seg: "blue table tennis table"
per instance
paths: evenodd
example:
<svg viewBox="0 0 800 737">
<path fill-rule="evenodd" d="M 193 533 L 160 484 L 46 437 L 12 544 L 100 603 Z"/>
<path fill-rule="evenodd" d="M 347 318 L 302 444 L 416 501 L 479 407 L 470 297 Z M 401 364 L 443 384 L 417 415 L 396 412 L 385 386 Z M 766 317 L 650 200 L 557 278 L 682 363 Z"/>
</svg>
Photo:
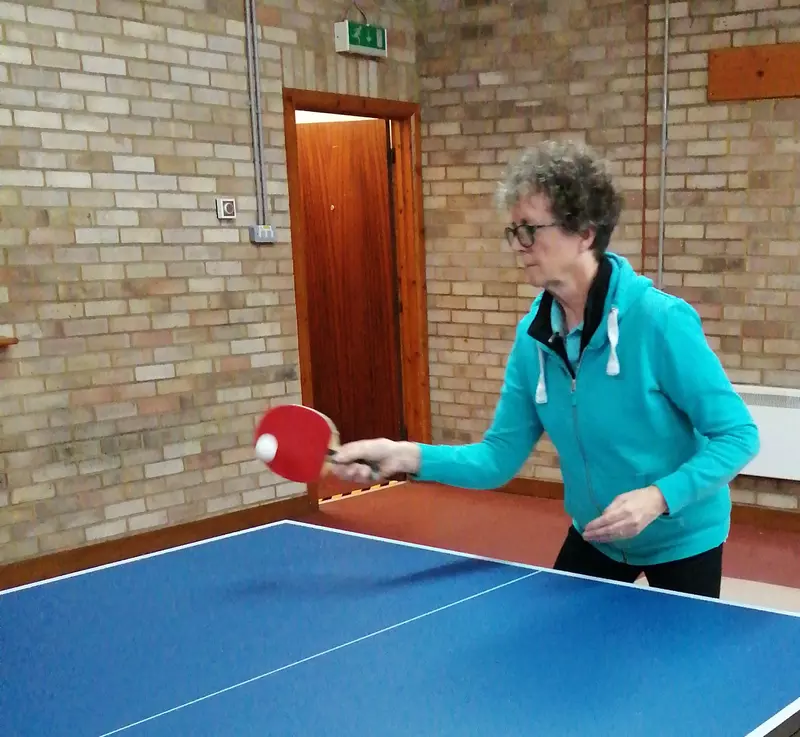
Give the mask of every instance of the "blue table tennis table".
<svg viewBox="0 0 800 737">
<path fill-rule="evenodd" d="M 527 566 L 288 521 L 284 521 L 0 593 L 0 734 L 4 737 L 470 737 L 786 737 L 800 731 L 800 616 L 600 581 Z"/>
</svg>

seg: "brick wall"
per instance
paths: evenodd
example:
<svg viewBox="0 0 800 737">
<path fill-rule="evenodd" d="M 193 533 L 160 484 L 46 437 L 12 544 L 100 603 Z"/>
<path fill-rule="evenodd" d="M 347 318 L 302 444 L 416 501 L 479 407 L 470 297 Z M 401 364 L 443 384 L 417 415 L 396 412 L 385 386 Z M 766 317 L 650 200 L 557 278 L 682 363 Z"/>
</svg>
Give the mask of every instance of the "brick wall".
<svg viewBox="0 0 800 737">
<path fill-rule="evenodd" d="M 0 561 L 7 561 L 261 503 L 299 492 L 295 485 L 280 483 L 253 460 L 250 445 L 253 421 L 271 399 L 298 400 L 299 388 L 281 96 L 282 85 L 400 99 L 416 94 L 413 37 L 409 22 L 395 15 L 375 15 L 390 31 L 391 58 L 383 63 L 344 60 L 333 52 L 332 23 L 342 17 L 345 3 L 328 0 L 274 0 L 259 7 L 270 205 L 280 244 L 259 250 L 249 244 L 246 225 L 254 221 L 255 205 L 242 0 L 39 0 L 35 3 L 2 0 L 0 10 L 0 334 L 18 336 L 20 344 L 0 355 Z M 214 197 L 237 196 L 240 217 L 234 227 L 216 221 Z"/>
<path fill-rule="evenodd" d="M 424 128 L 425 212 L 429 265 L 432 395 L 436 440 L 462 442 L 478 438 L 493 412 L 516 322 L 530 305 L 533 293 L 524 283 L 501 233 L 504 221 L 492 208 L 491 194 L 507 160 L 525 145 L 549 137 L 584 138 L 612 159 L 628 201 L 613 247 L 641 270 L 644 137 L 647 132 L 646 273 L 655 275 L 657 246 L 664 3 L 650 6 L 647 113 L 645 128 L 645 1 L 641 0 L 570 0 L 509 3 L 463 0 L 460 9 L 428 16 L 419 49 Z M 671 3 L 670 84 L 664 277 L 664 288 L 690 300 L 701 312 L 709 339 L 735 382 L 800 387 L 798 262 L 800 223 L 793 208 L 800 200 L 800 99 L 710 105 L 705 102 L 708 49 L 800 40 L 800 4 L 795 0 L 700 0 Z M 738 478 L 734 495 L 741 502 L 798 509 L 799 485 Z M 526 476 L 557 480 L 559 473 L 552 447 L 545 437 L 523 471 Z"/>
<path fill-rule="evenodd" d="M 410 23 L 394 13 L 377 16 L 391 31 L 388 63 L 346 61 L 333 53 L 329 24 L 343 16 L 344 0 L 266 0 L 259 7 L 271 221 L 278 229 L 280 244 L 257 251 L 246 239 L 255 208 L 241 0 L 38 0 L 34 3 L 0 0 L 0 332 L 22 342 L 0 356 L 0 562 L 218 513 L 298 493 L 252 462 L 249 444 L 253 419 L 272 398 L 296 399 L 299 392 L 280 93 L 283 85 L 401 99 L 415 98 L 419 71 L 424 112 L 424 167 L 433 411 L 437 440 L 462 442 L 478 437 L 490 419 L 515 325 L 533 298 L 502 240 L 503 219 L 491 207 L 491 194 L 507 160 L 527 143 L 553 136 L 583 137 L 612 157 L 628 201 L 614 247 L 640 267 L 645 87 L 645 1 L 579 0 L 508 2 L 435 0 L 419 35 L 417 67 Z M 798 200 L 798 101 L 705 105 L 706 51 L 713 47 L 800 40 L 798 0 L 700 0 L 672 3 L 665 287 L 690 299 L 702 312 L 710 339 L 735 381 L 800 386 L 796 336 L 797 227 L 789 207 Z M 653 3 L 650 13 L 646 270 L 654 271 L 657 230 L 663 4 Z M 796 487 L 742 479 L 735 494 L 740 501 L 795 509 L 800 498 Z M 545 438 L 525 468 L 525 475 L 557 480 L 556 456 Z M 236 195 L 241 216 L 236 226 L 218 224 L 212 206 L 217 195 Z M 420 0 L 402 0 L 401 4 L 419 11 Z"/>
</svg>

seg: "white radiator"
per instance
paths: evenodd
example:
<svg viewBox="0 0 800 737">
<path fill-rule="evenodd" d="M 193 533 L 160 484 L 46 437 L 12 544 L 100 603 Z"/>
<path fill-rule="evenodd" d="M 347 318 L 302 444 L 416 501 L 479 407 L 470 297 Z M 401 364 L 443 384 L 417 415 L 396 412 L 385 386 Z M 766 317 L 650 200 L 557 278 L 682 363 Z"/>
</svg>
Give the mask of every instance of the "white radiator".
<svg viewBox="0 0 800 737">
<path fill-rule="evenodd" d="M 759 429 L 761 449 L 758 455 L 743 469 L 742 474 L 774 479 L 800 480 L 800 390 L 796 389 L 750 385 L 738 385 L 733 386 L 747 404 Z"/>
</svg>

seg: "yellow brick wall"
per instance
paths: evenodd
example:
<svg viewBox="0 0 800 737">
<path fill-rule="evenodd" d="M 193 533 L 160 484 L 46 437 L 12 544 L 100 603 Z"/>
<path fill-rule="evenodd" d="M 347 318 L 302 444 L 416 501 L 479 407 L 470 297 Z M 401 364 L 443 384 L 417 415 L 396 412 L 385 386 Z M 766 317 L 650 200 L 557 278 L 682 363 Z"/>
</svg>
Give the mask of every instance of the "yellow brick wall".
<svg viewBox="0 0 800 737">
<path fill-rule="evenodd" d="M 332 24 L 343 16 L 346 3 L 330 0 L 274 1 L 259 7 L 271 223 L 277 227 L 279 245 L 256 248 L 249 243 L 247 225 L 256 218 L 245 48 L 244 2 L 227 0 L 1 0 L 0 13 L 0 335 L 16 334 L 21 343 L 0 355 L 0 561 L 7 561 L 210 515 L 298 493 L 296 486 L 279 482 L 253 460 L 250 446 L 253 423 L 271 396 L 300 399 L 281 95 L 283 86 L 405 99 L 416 93 L 412 24 L 397 14 L 380 12 L 371 16 L 390 29 L 390 59 L 383 63 L 342 59 L 333 51 Z M 240 214 L 235 227 L 216 221 L 215 196 L 236 196 Z"/>
<path fill-rule="evenodd" d="M 435 440 L 462 443 L 479 438 L 492 416 L 516 322 L 529 307 L 533 293 L 522 281 L 513 255 L 503 242 L 504 219 L 494 211 L 490 197 L 506 162 L 523 146 L 550 137 L 583 138 L 611 158 L 626 195 L 626 208 L 612 247 L 641 269 L 644 136 L 647 107 L 647 254 L 645 272 L 655 277 L 658 226 L 664 2 L 649 3 L 649 93 L 645 102 L 645 34 L 648 2 L 627 0 L 502 3 L 464 0 L 457 9 L 428 16 L 418 49 L 423 103 L 425 208 L 430 302 L 432 396 Z M 670 53 L 664 287 L 691 301 L 702 313 L 709 339 L 735 382 L 800 387 L 800 282 L 795 274 L 800 260 L 800 223 L 795 212 L 800 200 L 800 99 L 709 105 L 706 101 L 707 51 L 715 48 L 800 40 L 800 4 L 795 0 L 695 0 L 670 3 Z M 800 485 L 738 478 L 735 493 L 737 501 L 797 510 Z M 552 446 L 545 437 L 523 471 L 526 476 L 557 480 L 560 476 Z"/>
<path fill-rule="evenodd" d="M 421 12 L 422 0 L 398 0 L 374 16 L 391 30 L 388 62 L 349 61 L 335 55 L 329 26 L 344 14 L 345 0 L 267 0 L 259 5 L 270 209 L 280 244 L 259 250 L 249 244 L 245 226 L 255 215 L 242 2 L 238 0 L 0 0 L 0 335 L 16 334 L 22 342 L 0 356 L 0 561 L 12 560 L 231 510 L 298 493 L 252 462 L 249 444 L 254 419 L 272 395 L 298 399 L 296 336 L 281 99 L 283 85 L 423 102 L 425 206 L 434 427 L 437 440 L 462 442 L 480 437 L 493 411 L 514 326 L 533 298 L 502 241 L 502 220 L 489 201 L 508 158 L 530 142 L 553 136 L 582 136 L 612 157 L 629 200 L 614 246 L 640 267 L 646 3 L 642 0 L 508 3 L 485 0 L 431 0 L 417 36 L 399 8 Z M 798 100 L 706 105 L 706 50 L 720 46 L 800 40 L 798 0 L 699 0 L 671 3 L 671 56 L 665 285 L 699 306 L 712 344 L 737 382 L 800 385 L 797 342 L 797 226 L 791 208 L 798 200 Z M 647 179 L 647 271 L 653 273 L 657 226 L 663 3 L 652 3 L 650 19 Z M 796 509 L 800 497 L 794 485 L 740 480 L 735 494 L 740 501 Z M 558 480 L 557 460 L 545 439 L 524 469 L 525 475 Z M 238 228 L 217 222 L 213 198 L 236 195 L 240 213 Z"/>
</svg>

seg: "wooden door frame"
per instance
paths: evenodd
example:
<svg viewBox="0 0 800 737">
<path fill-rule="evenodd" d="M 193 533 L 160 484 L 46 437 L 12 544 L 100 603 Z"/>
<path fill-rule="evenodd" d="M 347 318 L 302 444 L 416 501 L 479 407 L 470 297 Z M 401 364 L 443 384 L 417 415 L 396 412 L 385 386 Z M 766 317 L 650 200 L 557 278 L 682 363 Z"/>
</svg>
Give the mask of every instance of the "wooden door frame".
<svg viewBox="0 0 800 737">
<path fill-rule="evenodd" d="M 301 202 L 295 114 L 297 110 L 369 117 L 390 121 L 395 158 L 394 175 L 392 179 L 394 207 L 393 219 L 395 232 L 398 283 L 401 375 L 404 419 L 409 441 L 432 442 L 428 345 L 426 265 L 423 225 L 422 172 L 420 106 L 415 103 L 324 92 L 285 88 L 283 92 L 285 137 L 291 237 L 297 318 L 300 380 L 302 403 L 314 406 L 309 321 L 309 301 L 307 271 L 308 250 Z M 316 504 L 314 485 L 309 485 L 312 506 Z"/>
</svg>

